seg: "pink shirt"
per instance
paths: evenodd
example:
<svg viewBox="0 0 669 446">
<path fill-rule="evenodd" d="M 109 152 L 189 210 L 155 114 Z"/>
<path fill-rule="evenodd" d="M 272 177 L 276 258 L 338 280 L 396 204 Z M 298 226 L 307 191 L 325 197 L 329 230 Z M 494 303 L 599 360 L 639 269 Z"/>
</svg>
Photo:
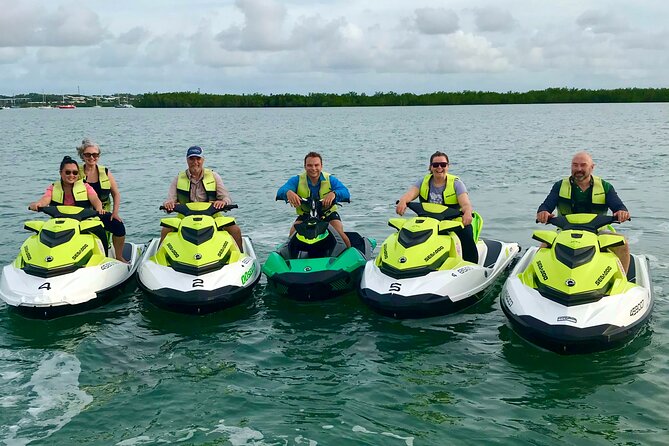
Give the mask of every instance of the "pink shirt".
<svg viewBox="0 0 669 446">
<path fill-rule="evenodd" d="M 63 205 L 75 205 L 74 195 L 70 192 L 68 194 L 66 191 L 63 198 Z M 97 195 L 95 191 L 88 183 L 84 183 L 87 191 L 87 195 L 90 197 L 92 195 Z M 53 183 L 46 188 L 45 195 L 51 200 L 53 189 Z"/>
</svg>

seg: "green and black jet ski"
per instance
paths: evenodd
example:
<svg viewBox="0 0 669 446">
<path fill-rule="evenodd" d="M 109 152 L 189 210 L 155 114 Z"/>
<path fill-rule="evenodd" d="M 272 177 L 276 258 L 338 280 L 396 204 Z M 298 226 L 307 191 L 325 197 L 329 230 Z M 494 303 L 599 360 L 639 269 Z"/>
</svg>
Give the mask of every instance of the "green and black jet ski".
<svg viewBox="0 0 669 446">
<path fill-rule="evenodd" d="M 302 208 L 307 216 L 303 221 L 295 225 L 295 233 L 283 244 L 270 254 L 262 269 L 272 290 L 277 293 L 293 299 L 311 301 L 328 299 L 353 290 L 358 286 L 363 267 L 371 257 L 376 244 L 376 240 L 361 236 L 358 232 L 346 232 L 352 245 L 348 249 L 339 234 L 323 217 L 324 210 L 321 201 L 312 199 L 302 199 Z"/>
<path fill-rule="evenodd" d="M 138 265 L 145 246 L 125 242 L 123 256 L 129 263 L 116 260 L 113 246 L 109 247 L 107 234 L 94 209 L 60 205 L 43 207 L 38 210 L 50 216 L 50 220 L 32 220 L 25 223 L 24 228 L 35 233 L 24 242 L 15 261 L 4 267 L 0 281 L 0 298 L 25 317 L 48 319 L 79 312 L 101 305 L 117 295 L 116 290 L 132 276 Z"/>
<path fill-rule="evenodd" d="M 483 222 L 479 214 L 475 212 L 472 224 L 478 255 L 478 264 L 463 260 L 461 242 L 455 231 L 464 227 L 457 218 L 462 215 L 459 209 L 438 204 L 411 202 L 407 207 L 418 215 L 412 218 L 391 218 L 388 225 L 398 230 L 385 240 L 376 259 L 367 263 L 364 270 L 359 292 L 363 301 L 378 313 L 397 318 L 424 318 L 452 313 L 478 302 L 483 296 L 483 291 L 493 283 L 511 263 L 521 249 L 517 243 L 508 243 L 479 237 Z"/>
<path fill-rule="evenodd" d="M 626 275 L 617 256 L 606 248 L 626 243 L 624 236 L 613 233 L 600 233 L 600 229 L 615 222 L 613 216 L 590 214 L 573 214 L 551 218 L 548 222 L 558 227 L 561 231 L 535 230 L 532 237 L 545 245 L 528 249 L 511 273 L 505 284 L 500 301 L 502 309 L 516 332 L 524 338 L 543 348 L 563 354 L 590 352 L 614 347 L 628 340 L 643 327 L 650 315 L 654 302 L 647 258 L 642 255 L 631 255 L 629 270 Z"/>
<path fill-rule="evenodd" d="M 235 222 L 234 218 L 220 215 L 221 211 L 237 208 L 237 205 L 229 205 L 216 210 L 211 202 L 197 203 L 177 204 L 174 209 L 180 216 L 163 218 L 160 225 L 175 230 L 167 234 L 162 244 L 158 238 L 151 241 L 145 257 L 138 270 L 138 281 L 141 288 L 147 292 L 152 302 L 168 310 L 193 314 L 205 314 L 235 305 L 249 297 L 260 278 L 260 268 L 250 238 L 243 237 L 243 254 L 233 238 L 224 228 Z"/>
</svg>

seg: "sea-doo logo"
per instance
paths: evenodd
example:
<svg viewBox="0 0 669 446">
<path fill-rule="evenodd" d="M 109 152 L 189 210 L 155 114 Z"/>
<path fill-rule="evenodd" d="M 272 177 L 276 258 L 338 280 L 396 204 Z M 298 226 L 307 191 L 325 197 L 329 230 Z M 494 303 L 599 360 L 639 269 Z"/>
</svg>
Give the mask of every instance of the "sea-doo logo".
<svg viewBox="0 0 669 446">
<path fill-rule="evenodd" d="M 114 265 L 114 262 L 109 262 L 102 264 L 100 267 L 101 270 L 105 270 L 109 268 Z"/>
<path fill-rule="evenodd" d="M 252 258 L 248 257 L 245 257 L 242 261 L 242 265 L 244 265 L 244 266 L 253 261 Z"/>
<path fill-rule="evenodd" d="M 566 322 L 577 323 L 577 319 L 573 317 L 569 316 L 559 316 L 557 319 L 558 322 Z"/>
<path fill-rule="evenodd" d="M 311 271 L 313 269 L 309 266 L 308 266 L 304 268 L 304 271 L 307 272 Z"/>
<path fill-rule="evenodd" d="M 202 255 L 200 253 L 196 253 L 194 256 L 195 261 L 196 260 L 200 260 L 202 259 Z"/>
<path fill-rule="evenodd" d="M 473 269 L 473 267 L 467 266 L 460 268 L 456 271 L 460 274 L 463 274 Z"/>
<path fill-rule="evenodd" d="M 253 264 L 248 271 L 243 274 L 241 278 L 242 284 L 243 285 L 246 283 L 253 274 L 255 271 L 255 264 Z"/>
<path fill-rule="evenodd" d="M 541 261 L 538 261 L 537 263 L 537 267 L 543 279 L 544 280 L 548 280 L 548 276 L 543 267 L 543 265 Z"/>
<path fill-rule="evenodd" d="M 45 262 L 51 262 L 53 261 L 53 257 L 52 256 L 48 256 L 45 258 Z"/>
<path fill-rule="evenodd" d="M 389 258 L 388 257 L 387 245 L 384 245 L 383 248 L 383 258 L 385 259 Z"/>
<path fill-rule="evenodd" d="M 598 278 L 595 282 L 596 285 L 600 285 L 603 280 L 605 279 L 609 272 L 611 272 L 612 268 L 609 266 L 607 266 L 604 271 Z"/>
<path fill-rule="evenodd" d="M 178 252 L 175 250 L 171 243 L 167 243 L 169 244 L 166 244 L 167 249 L 172 253 L 174 257 L 178 258 L 179 256 Z"/>
<path fill-rule="evenodd" d="M 444 249 L 443 245 L 441 246 L 440 246 L 434 251 L 423 259 L 426 263 L 428 261 L 437 254 Z"/>
<path fill-rule="evenodd" d="M 630 310 L 630 316 L 634 316 L 635 315 L 644 308 L 644 301 L 642 300 Z"/>
<path fill-rule="evenodd" d="M 72 257 L 72 260 L 76 260 L 88 247 L 88 244 L 84 244 Z"/>
<path fill-rule="evenodd" d="M 218 253 L 217 252 L 217 257 L 220 257 L 223 253 L 227 247 L 229 243 L 227 240 L 222 246 Z"/>
<path fill-rule="evenodd" d="M 399 263 L 406 263 L 407 259 L 407 258 L 403 256 L 399 258 Z"/>
<path fill-rule="evenodd" d="M 24 248 L 24 252 L 27 260 L 32 260 L 32 257 L 30 253 L 29 252 L 28 246 L 25 246 Z"/>
<path fill-rule="evenodd" d="M 576 281 L 574 279 L 570 278 L 566 280 L 565 283 L 568 287 L 572 287 L 576 285 Z"/>
<path fill-rule="evenodd" d="M 395 282 L 390 284 L 389 289 L 390 292 L 397 292 L 401 291 L 401 283 L 400 283 Z"/>
</svg>

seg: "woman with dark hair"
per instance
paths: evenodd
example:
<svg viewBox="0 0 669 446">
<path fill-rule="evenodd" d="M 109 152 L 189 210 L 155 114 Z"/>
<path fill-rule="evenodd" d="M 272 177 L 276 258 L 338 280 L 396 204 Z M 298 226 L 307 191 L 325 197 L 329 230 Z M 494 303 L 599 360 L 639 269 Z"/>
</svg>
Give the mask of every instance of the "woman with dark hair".
<svg viewBox="0 0 669 446">
<path fill-rule="evenodd" d="M 41 207 L 49 205 L 68 205 L 84 207 L 91 207 L 98 212 L 106 230 L 110 232 L 115 236 L 125 237 L 125 228 L 122 222 L 111 219 L 111 214 L 105 212 L 101 201 L 92 187 L 79 178 L 79 166 L 77 162 L 69 156 L 65 156 L 60 164 L 60 181 L 54 183 L 48 186 L 44 194 L 38 201 L 29 204 L 29 209 L 36 211 Z M 123 257 L 123 245 L 118 249 L 114 246 L 117 260 L 127 262 Z"/>
<path fill-rule="evenodd" d="M 396 207 L 397 214 L 403 215 L 409 202 L 417 198 L 422 202 L 436 203 L 452 207 L 458 207 L 462 212 L 462 223 L 465 228 L 456 232 L 461 240 L 463 251 L 463 259 L 478 264 L 478 251 L 473 236 L 473 231 L 471 226 L 472 218 L 472 208 L 466 187 L 458 176 L 448 174 L 449 158 L 445 153 L 438 151 L 431 155 L 428 168 L 429 173 L 412 185 L 405 194 L 400 197 Z"/>
</svg>

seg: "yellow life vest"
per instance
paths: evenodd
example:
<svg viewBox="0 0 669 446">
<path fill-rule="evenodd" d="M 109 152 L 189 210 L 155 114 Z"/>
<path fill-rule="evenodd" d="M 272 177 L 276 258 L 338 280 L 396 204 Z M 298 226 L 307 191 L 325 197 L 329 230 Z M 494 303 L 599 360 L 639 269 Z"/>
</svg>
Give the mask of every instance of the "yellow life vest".
<svg viewBox="0 0 669 446">
<path fill-rule="evenodd" d="M 454 184 L 459 177 L 451 174 L 447 174 L 446 179 L 446 184 L 443 193 L 444 204 L 448 206 L 458 206 L 458 202 Z M 430 181 L 434 175 L 430 173 L 424 176 L 419 192 L 419 198 L 421 202 L 427 202 L 429 198 Z"/>
<path fill-rule="evenodd" d="M 98 174 L 98 180 L 100 188 L 100 192 L 98 193 L 98 197 L 101 201 L 105 210 L 110 211 L 111 209 L 111 186 L 109 178 L 107 173 L 107 169 L 103 166 L 97 164 Z M 86 180 L 84 166 L 82 165 L 79 170 L 79 178 Z"/>
<path fill-rule="evenodd" d="M 186 171 L 179 172 L 177 183 L 177 199 L 179 203 L 184 204 L 191 202 L 190 197 L 190 189 L 191 183 Z M 217 189 L 216 180 L 213 174 L 213 171 L 209 169 L 204 169 L 203 179 L 202 180 L 206 193 L 207 201 L 212 202 L 217 200 Z"/>
<path fill-rule="evenodd" d="M 592 178 L 592 185 L 591 196 L 592 212 L 599 214 L 606 214 L 608 210 L 606 203 L 606 193 L 601 178 L 593 175 Z M 572 188 L 570 177 L 568 177 L 563 179 L 560 187 L 557 208 L 559 215 L 567 215 L 573 213 Z"/>
<path fill-rule="evenodd" d="M 299 176 L 297 191 L 296 193 L 302 198 L 308 199 L 310 197 L 311 193 L 309 186 L 308 179 L 306 171 L 303 171 Z M 322 171 L 321 173 L 323 178 L 320 183 L 319 195 L 319 199 L 323 199 L 328 193 L 332 191 L 329 173 Z M 337 206 L 333 205 L 323 214 L 326 216 L 337 210 Z M 305 213 L 299 206 L 296 211 L 299 216 Z"/>
<path fill-rule="evenodd" d="M 74 197 L 75 205 L 86 208 L 91 206 L 88 196 L 87 190 L 83 181 L 80 179 L 73 184 L 72 192 Z M 53 189 L 51 199 L 51 205 L 64 205 L 64 191 L 61 180 L 60 182 L 53 183 Z"/>
</svg>

